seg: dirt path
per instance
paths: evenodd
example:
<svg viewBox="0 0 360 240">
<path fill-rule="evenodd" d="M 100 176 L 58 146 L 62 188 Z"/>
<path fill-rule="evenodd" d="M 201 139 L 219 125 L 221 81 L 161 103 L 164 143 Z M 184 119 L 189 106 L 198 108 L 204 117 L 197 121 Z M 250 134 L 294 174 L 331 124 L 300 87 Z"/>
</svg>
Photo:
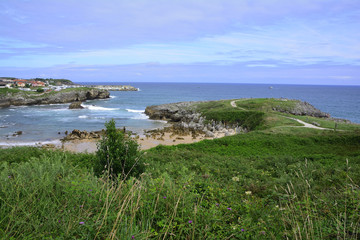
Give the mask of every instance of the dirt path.
<svg viewBox="0 0 360 240">
<path fill-rule="evenodd" d="M 248 110 L 241 107 L 238 107 L 236 104 L 236 100 L 231 101 L 230 103 L 232 107 L 240 109 L 244 111 L 248 111 Z"/>
<path fill-rule="evenodd" d="M 324 130 L 334 130 L 332 129 L 319 127 L 312 124 L 310 124 L 298 119 L 289 117 L 286 117 L 286 118 L 297 121 L 298 122 L 304 125 L 302 126 L 297 126 L 299 127 L 303 127 L 315 129 Z M 239 108 L 236 104 L 236 100 L 234 100 L 230 102 L 231 106 L 235 108 Z M 246 111 L 246 109 L 240 108 L 241 109 Z M 295 125 L 294 127 L 296 127 Z"/>
<path fill-rule="evenodd" d="M 289 117 L 286 117 L 286 118 L 294 120 L 304 125 L 305 126 L 300 126 L 298 127 L 303 127 L 316 129 L 323 130 L 333 130 L 333 129 L 318 127 L 312 124 L 310 124 L 298 119 Z"/>
<path fill-rule="evenodd" d="M 235 100 L 233 101 L 230 102 L 230 103 L 232 107 L 237 107 L 236 102 L 235 104 Z"/>
</svg>

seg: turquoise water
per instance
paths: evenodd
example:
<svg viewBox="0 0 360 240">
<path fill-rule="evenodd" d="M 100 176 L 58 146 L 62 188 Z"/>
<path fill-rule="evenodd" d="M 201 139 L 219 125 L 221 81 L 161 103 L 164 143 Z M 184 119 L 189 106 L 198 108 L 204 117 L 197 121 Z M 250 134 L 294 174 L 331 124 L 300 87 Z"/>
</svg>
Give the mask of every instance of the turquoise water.
<svg viewBox="0 0 360 240">
<path fill-rule="evenodd" d="M 183 101 L 213 100 L 243 98 L 277 98 L 281 97 L 306 101 L 323 111 L 330 113 L 332 117 L 349 119 L 353 122 L 360 123 L 360 87 L 350 86 L 322 86 L 288 85 L 242 84 L 216 84 L 194 83 L 129 83 L 133 86 L 141 89 L 137 92 L 111 92 L 111 98 L 106 100 L 92 100 L 83 104 L 86 109 L 68 110 L 68 104 L 11 107 L 0 110 L 0 145 L 11 144 L 15 142 L 27 144 L 32 142 L 51 141 L 63 137 L 65 131 L 71 131 L 77 129 L 90 131 L 103 129 L 105 121 L 115 119 L 118 127 L 126 126 L 130 130 L 140 133 L 145 129 L 151 129 L 161 127 L 165 124 L 160 121 L 154 121 L 147 119 L 143 112 L 147 106 L 151 105 Z M 22 136 L 12 136 L 15 131 L 23 131 Z M 115 83 L 98 83 L 102 84 L 117 84 Z"/>
</svg>

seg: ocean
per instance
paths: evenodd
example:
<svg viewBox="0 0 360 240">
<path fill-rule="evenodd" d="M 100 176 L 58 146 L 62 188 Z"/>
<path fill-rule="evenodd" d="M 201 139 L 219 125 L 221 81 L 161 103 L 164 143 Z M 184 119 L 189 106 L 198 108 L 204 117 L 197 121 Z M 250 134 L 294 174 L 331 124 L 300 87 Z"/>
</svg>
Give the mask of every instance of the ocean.
<svg viewBox="0 0 360 240">
<path fill-rule="evenodd" d="M 360 123 L 360 86 L 329 86 L 250 84 L 192 83 L 130 83 L 141 90 L 136 92 L 122 92 L 110 91 L 111 98 L 104 100 L 93 100 L 83 103 L 84 109 L 72 110 L 68 109 L 69 104 L 62 104 L 31 106 L 20 106 L 0 109 L 0 145 L 30 145 L 39 142 L 53 142 L 65 136 L 65 131 L 71 132 L 74 129 L 91 131 L 104 129 L 104 122 L 115 119 L 117 127 L 124 127 L 140 134 L 146 129 L 160 128 L 166 124 L 162 121 L 149 120 L 144 113 L 146 106 L 184 101 L 213 100 L 247 98 L 282 98 L 297 99 L 308 102 L 324 112 L 329 113 L 332 117 L 347 119 L 355 123 Z M 92 84 L 124 85 L 124 83 L 88 83 Z M 16 131 L 22 131 L 21 135 L 13 136 Z"/>
</svg>

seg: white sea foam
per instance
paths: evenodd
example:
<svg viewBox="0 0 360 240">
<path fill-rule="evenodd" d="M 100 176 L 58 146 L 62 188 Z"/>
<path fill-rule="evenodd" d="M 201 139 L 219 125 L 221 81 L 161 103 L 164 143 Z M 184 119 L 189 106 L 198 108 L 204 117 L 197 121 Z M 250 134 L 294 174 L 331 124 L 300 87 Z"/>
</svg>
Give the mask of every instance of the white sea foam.
<svg viewBox="0 0 360 240">
<path fill-rule="evenodd" d="M 60 145 L 61 143 L 61 141 L 59 140 L 53 140 L 51 141 L 46 141 L 28 142 L 14 142 L 8 141 L 10 142 L 0 142 L 0 146 L 10 147 L 15 146 L 40 146 L 45 144 L 49 144 Z"/>
<path fill-rule="evenodd" d="M 98 106 L 88 105 L 81 105 L 84 107 L 90 110 L 97 111 L 109 111 L 120 110 L 117 108 L 107 108 Z"/>
<path fill-rule="evenodd" d="M 47 111 L 53 111 L 57 112 L 62 111 L 67 111 L 68 109 L 69 108 L 64 108 L 62 109 L 47 109 Z"/>
<path fill-rule="evenodd" d="M 117 97 L 115 96 L 110 96 L 110 98 L 114 99 L 115 98 Z"/>
<path fill-rule="evenodd" d="M 82 115 L 77 118 L 83 119 L 88 118 L 90 117 L 86 115 Z"/>
<path fill-rule="evenodd" d="M 130 118 L 133 119 L 148 119 L 149 117 L 147 115 L 143 114 L 139 114 L 136 116 Z"/>
<path fill-rule="evenodd" d="M 144 113 L 145 110 L 137 110 L 129 109 L 125 109 L 129 112 L 138 113 Z"/>
</svg>

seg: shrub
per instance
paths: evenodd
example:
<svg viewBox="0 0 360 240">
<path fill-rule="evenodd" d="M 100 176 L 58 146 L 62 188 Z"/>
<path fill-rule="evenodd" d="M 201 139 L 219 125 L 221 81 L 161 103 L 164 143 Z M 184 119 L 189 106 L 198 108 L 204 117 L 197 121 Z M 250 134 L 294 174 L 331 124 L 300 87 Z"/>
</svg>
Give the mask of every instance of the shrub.
<svg viewBox="0 0 360 240">
<path fill-rule="evenodd" d="M 44 91 L 44 89 L 42 88 L 38 88 L 36 91 L 39 93 L 43 93 Z"/>
<path fill-rule="evenodd" d="M 248 129 L 249 130 L 254 130 L 263 123 L 264 119 L 264 114 L 263 112 L 251 111 L 240 111 L 236 110 L 224 111 L 220 110 L 218 111 L 212 111 L 204 114 L 207 120 L 212 120 L 226 124 L 230 124 L 233 125 L 237 124 L 242 126 Z"/>
<path fill-rule="evenodd" d="M 98 147 L 97 156 L 97 160 L 95 168 L 95 172 L 100 176 L 104 170 L 108 172 L 111 177 L 115 177 L 120 176 L 123 180 L 128 176 L 133 176 L 135 177 L 141 174 L 144 170 L 144 165 L 140 163 L 141 156 L 138 143 L 134 140 L 128 135 L 124 132 L 116 129 L 115 123 L 114 119 L 110 121 L 105 123 L 106 131 L 105 135 L 99 143 Z"/>
</svg>

